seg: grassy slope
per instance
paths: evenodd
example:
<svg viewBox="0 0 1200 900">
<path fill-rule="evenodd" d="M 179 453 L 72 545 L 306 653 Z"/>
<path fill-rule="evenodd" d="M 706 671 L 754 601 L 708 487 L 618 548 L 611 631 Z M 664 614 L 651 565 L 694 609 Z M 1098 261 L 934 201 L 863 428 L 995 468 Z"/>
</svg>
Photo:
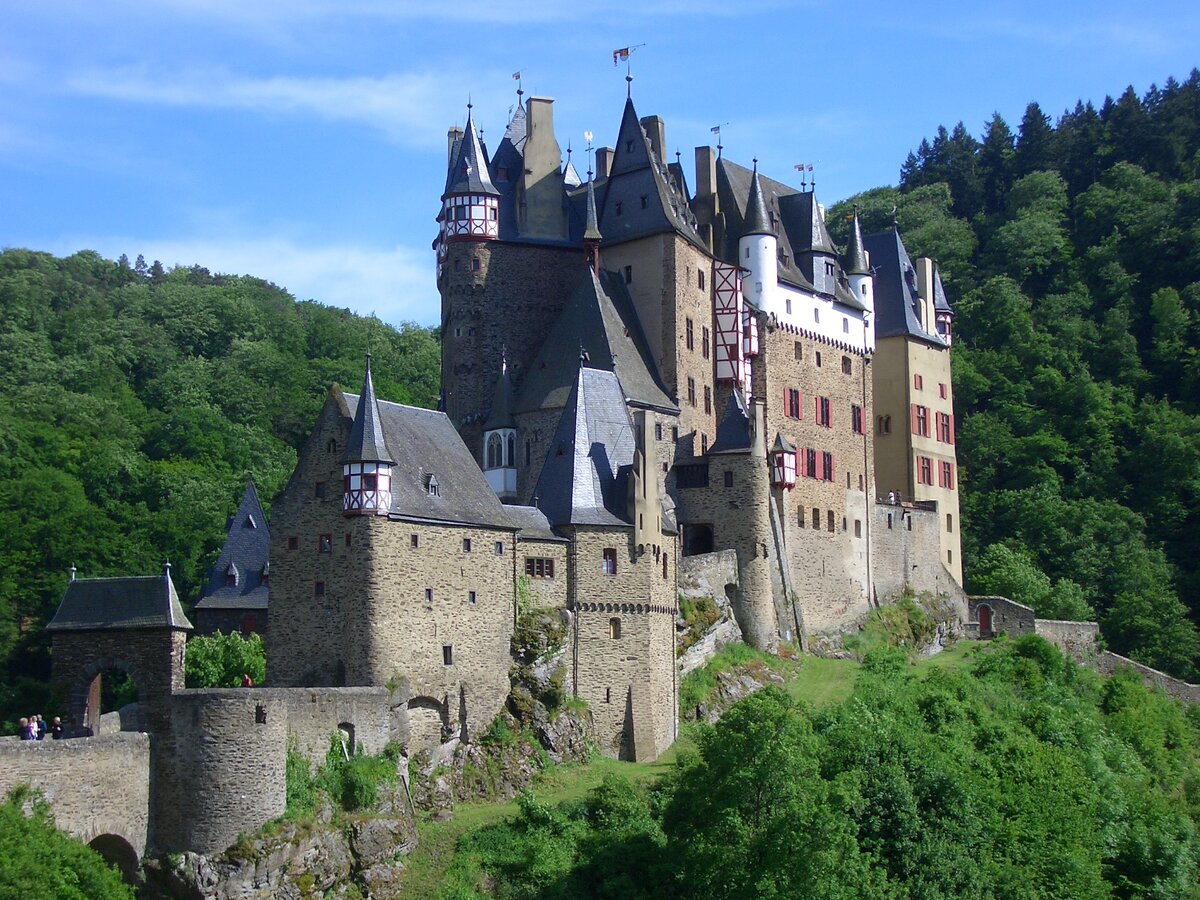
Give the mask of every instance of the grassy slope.
<svg viewBox="0 0 1200 900">
<path fill-rule="evenodd" d="M 427 820 L 419 823 L 419 846 L 406 860 L 408 869 L 403 879 L 401 898 L 427 898 L 435 896 L 454 860 L 459 839 L 470 831 L 515 815 L 518 806 L 512 801 L 503 803 L 482 802 L 456 805 L 453 820 L 442 822 Z M 685 726 L 678 741 L 659 759 L 651 763 L 624 762 L 601 758 L 587 764 L 572 764 L 554 767 L 540 776 L 534 785 L 539 800 L 551 804 L 581 797 L 601 783 L 606 773 L 616 772 L 633 781 L 657 779 L 670 770 L 679 752 L 694 745 L 689 728 Z M 858 661 L 803 657 L 801 666 L 789 678 L 786 689 L 792 696 L 818 709 L 842 702 L 851 695 L 860 667 Z M 982 646 L 964 641 L 936 656 L 921 660 L 916 666 L 917 672 L 938 668 L 961 668 Z"/>
</svg>

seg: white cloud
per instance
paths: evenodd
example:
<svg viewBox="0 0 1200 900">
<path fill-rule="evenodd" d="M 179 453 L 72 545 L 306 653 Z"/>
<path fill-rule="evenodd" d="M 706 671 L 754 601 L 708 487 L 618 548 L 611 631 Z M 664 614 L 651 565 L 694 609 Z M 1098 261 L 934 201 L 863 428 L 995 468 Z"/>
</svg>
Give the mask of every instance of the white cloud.
<svg viewBox="0 0 1200 900">
<path fill-rule="evenodd" d="M 495 84 L 507 86 L 505 78 L 476 75 L 469 84 L 462 76 L 422 73 L 404 73 L 375 77 L 338 78 L 279 76 L 252 79 L 217 70 L 192 70 L 172 78 L 140 68 L 121 69 L 93 69 L 70 75 L 64 83 L 69 91 L 86 96 L 170 106 L 239 109 L 267 114 L 316 115 L 326 120 L 359 122 L 379 129 L 395 142 L 431 148 L 442 145 L 445 140 L 445 110 L 462 109 L 473 86 Z M 496 96 L 479 98 L 491 108 L 502 107 L 499 91 Z"/>
<path fill-rule="evenodd" d="M 148 262 L 158 259 L 166 267 L 200 265 L 214 273 L 254 275 L 284 287 L 300 300 L 312 299 L 329 306 L 348 308 L 361 315 L 374 314 L 391 325 L 411 320 L 423 325 L 438 325 L 441 304 L 436 290 L 433 253 L 402 246 L 388 248 L 346 244 L 317 244 L 301 242 L 285 235 L 242 238 L 205 236 L 161 240 L 111 236 L 65 237 L 49 250 L 64 256 L 82 249 L 92 249 L 111 259 L 125 253 L 133 260 L 140 252 Z"/>
</svg>

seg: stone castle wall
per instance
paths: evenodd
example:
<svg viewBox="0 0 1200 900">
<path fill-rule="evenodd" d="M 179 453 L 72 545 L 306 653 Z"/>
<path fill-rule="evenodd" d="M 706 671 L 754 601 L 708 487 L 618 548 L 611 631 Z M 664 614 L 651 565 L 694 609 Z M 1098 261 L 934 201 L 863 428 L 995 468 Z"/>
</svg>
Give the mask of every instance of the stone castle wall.
<svg viewBox="0 0 1200 900">
<path fill-rule="evenodd" d="M 917 592 L 949 596 L 961 605 L 966 616 L 965 595 L 952 575 L 941 562 L 940 512 L 935 508 L 926 508 L 908 503 L 898 504 L 874 503 L 871 551 L 875 593 L 878 603 L 892 602 L 907 588 Z"/>
<path fill-rule="evenodd" d="M 521 539 L 517 541 L 516 550 L 517 554 L 516 569 L 518 579 L 526 573 L 526 559 L 550 559 L 553 565 L 553 577 L 530 576 L 526 578 L 531 605 L 536 608 L 542 607 L 565 608 L 568 601 L 568 546 L 566 542 Z"/>
<path fill-rule="evenodd" d="M 1004 597 L 994 596 L 970 596 L 967 601 L 968 621 L 978 626 L 980 606 L 985 606 L 990 609 L 992 626 L 989 632 L 979 629 L 979 637 L 985 638 L 1004 633 L 1012 637 L 1035 632 L 1036 626 L 1034 609 Z"/>
<path fill-rule="evenodd" d="M 130 844 L 139 858 L 146 852 L 150 833 L 150 736 L 142 733 L 126 732 L 100 737 L 34 742 L 8 738 L 0 739 L 0 796 L 5 796 L 18 785 L 27 784 L 42 792 L 54 815 L 57 826 L 85 843 L 105 834 L 119 835 Z M 39 893 L 37 884 L 31 886 L 32 895 Z"/>
<path fill-rule="evenodd" d="M 677 687 L 674 662 L 677 544 L 673 536 L 664 535 L 657 559 L 649 548 L 639 556 L 632 542 L 632 528 L 579 527 L 575 529 L 573 610 L 575 614 L 572 675 L 578 697 L 587 702 L 592 713 L 596 739 L 603 753 L 618 758 L 633 759 L 640 744 L 644 756 L 654 747 L 665 749 L 674 738 Z M 617 549 L 617 570 L 615 576 L 602 573 L 603 549 Z M 662 577 L 665 556 L 667 578 Z"/>
<path fill-rule="evenodd" d="M 518 388 L 566 300 L 585 275 L 582 248 L 479 241 L 450 242 L 439 286 L 442 296 L 442 381 L 446 411 L 476 459 L 482 463 L 480 441 L 482 420 L 462 428 L 464 420 L 484 416 L 490 405 L 503 356 L 507 357 L 510 375 Z"/>
</svg>

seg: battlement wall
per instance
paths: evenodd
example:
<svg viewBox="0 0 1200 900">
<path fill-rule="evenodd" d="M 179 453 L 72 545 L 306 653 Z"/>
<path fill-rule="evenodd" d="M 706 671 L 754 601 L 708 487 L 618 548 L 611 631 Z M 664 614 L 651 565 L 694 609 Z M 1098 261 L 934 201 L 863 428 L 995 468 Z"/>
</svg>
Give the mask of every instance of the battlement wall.
<svg viewBox="0 0 1200 900">
<path fill-rule="evenodd" d="M 973 609 L 968 612 L 965 593 L 942 562 L 942 537 L 940 529 L 940 512 L 935 503 L 898 503 L 876 502 L 873 506 L 872 529 L 872 566 L 876 599 L 882 604 L 894 599 L 905 589 L 952 597 L 962 606 L 961 613 L 972 621 L 976 621 Z"/>
</svg>

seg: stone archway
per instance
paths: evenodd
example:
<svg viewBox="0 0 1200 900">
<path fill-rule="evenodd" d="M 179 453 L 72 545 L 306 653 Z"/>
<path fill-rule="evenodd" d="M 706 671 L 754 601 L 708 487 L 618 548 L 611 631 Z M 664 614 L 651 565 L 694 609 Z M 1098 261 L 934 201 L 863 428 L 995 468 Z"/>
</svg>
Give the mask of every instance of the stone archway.
<svg viewBox="0 0 1200 900">
<path fill-rule="evenodd" d="M 71 683 L 67 699 L 67 708 L 71 723 L 83 729 L 84 733 L 94 735 L 99 733 L 100 718 L 102 714 L 101 697 L 105 673 L 121 672 L 128 676 L 135 688 L 139 705 L 145 698 L 144 677 L 135 664 L 120 656 L 104 656 L 96 659 L 84 666 L 77 676 Z M 131 731 L 146 730 L 139 710 L 130 717 L 122 716 L 120 728 L 114 730 Z"/>
<path fill-rule="evenodd" d="M 991 606 L 982 603 L 978 608 L 977 615 L 979 626 L 979 632 L 981 637 L 990 637 L 993 629 L 993 618 Z"/>
<path fill-rule="evenodd" d="M 140 865 L 137 852 L 131 844 L 123 836 L 112 833 L 104 833 L 97 836 L 88 842 L 88 846 L 95 851 L 111 865 L 119 870 L 124 881 L 128 884 L 137 884 Z"/>
<path fill-rule="evenodd" d="M 408 702 L 409 746 L 412 752 L 433 748 L 440 745 L 446 738 L 450 729 L 449 708 L 448 699 L 439 700 L 428 696 L 412 697 Z"/>
</svg>

